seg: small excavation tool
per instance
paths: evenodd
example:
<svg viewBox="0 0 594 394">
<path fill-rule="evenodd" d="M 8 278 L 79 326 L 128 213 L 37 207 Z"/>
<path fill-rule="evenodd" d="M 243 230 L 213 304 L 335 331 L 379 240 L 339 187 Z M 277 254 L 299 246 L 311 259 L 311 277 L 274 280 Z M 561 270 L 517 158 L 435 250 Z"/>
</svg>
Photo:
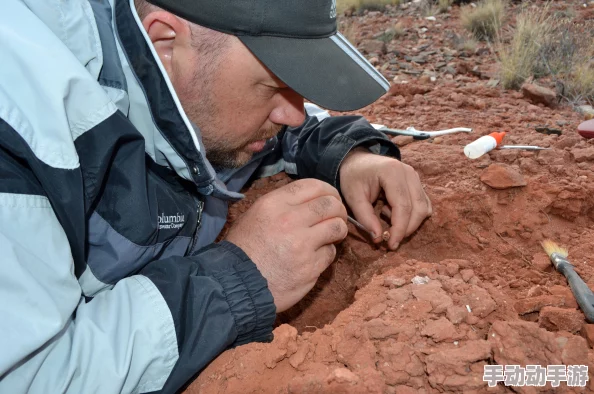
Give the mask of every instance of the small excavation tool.
<svg viewBox="0 0 594 394">
<path fill-rule="evenodd" d="M 350 216 L 347 216 L 348 221 L 354 225 L 359 229 L 368 234 L 371 239 L 375 239 L 377 238 L 374 233 L 369 230 L 359 222 Z M 382 233 L 382 238 L 384 241 L 388 241 L 390 236 L 390 235 L 389 231 L 384 231 L 383 235 Z"/>
<path fill-rule="evenodd" d="M 373 233 L 364 226 L 359 222 L 355 219 L 350 216 L 347 216 L 348 221 L 354 225 L 356 227 L 369 235 L 371 239 L 374 239 L 375 237 L 374 233 Z"/>
<path fill-rule="evenodd" d="M 566 249 L 560 248 L 557 244 L 550 240 L 544 240 L 542 245 L 556 269 L 566 277 L 573 294 L 577 302 L 589 323 L 594 323 L 594 294 L 587 285 L 575 271 L 572 264 L 567 260 L 568 252 Z"/>
<path fill-rule="evenodd" d="M 502 145 L 504 146 L 499 146 L 498 149 L 512 149 L 531 150 L 548 150 L 552 148 L 541 147 L 539 146 L 523 145 Z"/>
</svg>

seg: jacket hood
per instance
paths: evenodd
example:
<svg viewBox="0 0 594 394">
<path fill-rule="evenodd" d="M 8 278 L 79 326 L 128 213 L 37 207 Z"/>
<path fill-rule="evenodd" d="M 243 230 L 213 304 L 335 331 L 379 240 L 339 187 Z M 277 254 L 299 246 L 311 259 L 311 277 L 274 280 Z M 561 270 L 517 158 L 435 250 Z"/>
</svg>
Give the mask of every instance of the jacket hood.
<svg viewBox="0 0 594 394">
<path fill-rule="evenodd" d="M 164 161 L 182 177 L 196 183 L 199 191 L 203 194 L 228 199 L 240 199 L 242 195 L 227 190 L 224 183 L 217 178 L 216 172 L 206 158 L 199 128 L 191 123 L 184 111 L 165 70 L 136 12 L 133 0 L 111 0 L 113 20 L 112 25 L 120 44 L 122 54 L 125 58 L 123 62 L 128 84 L 136 83 L 139 89 L 128 89 L 131 102 L 139 101 L 138 109 L 131 105 L 129 118 L 145 136 L 147 143 L 147 153 L 152 154 L 157 163 L 165 165 Z M 147 118 L 146 110 L 141 107 L 150 109 L 150 119 Z M 102 4 L 100 0 L 91 0 L 91 3 Z M 148 141 L 153 141 L 153 147 L 149 145 Z M 131 111 L 138 110 L 138 116 Z"/>
<path fill-rule="evenodd" d="M 51 47 L 46 49 L 54 54 L 51 59 L 31 59 L 32 54 L 14 47 L 17 60 L 27 66 L 28 79 L 40 97 L 46 97 L 45 106 L 29 112 L 33 122 L 48 130 L 49 136 L 58 124 L 67 124 L 65 131 L 76 137 L 81 124 L 96 124 L 117 110 L 121 111 L 144 137 L 146 152 L 157 164 L 171 168 L 181 177 L 194 183 L 201 194 L 226 199 L 240 199 L 242 195 L 228 190 L 206 158 L 201 140 L 200 130 L 189 121 L 166 73 L 137 15 L 133 0 L 87 0 L 83 1 L 39 0 L 5 0 L 11 3 L 22 4 L 43 23 L 33 31 L 27 31 L 28 27 L 15 23 L 14 30 L 22 32 L 20 40 L 28 40 L 22 48 L 33 45 L 37 35 L 50 35 L 46 40 Z"/>
</svg>

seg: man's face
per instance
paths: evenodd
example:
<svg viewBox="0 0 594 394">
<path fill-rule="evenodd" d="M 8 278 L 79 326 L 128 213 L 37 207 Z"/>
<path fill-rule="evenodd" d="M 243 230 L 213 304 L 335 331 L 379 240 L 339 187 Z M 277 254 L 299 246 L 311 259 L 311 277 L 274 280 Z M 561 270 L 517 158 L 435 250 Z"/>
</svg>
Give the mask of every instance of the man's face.
<svg viewBox="0 0 594 394">
<path fill-rule="evenodd" d="M 276 78 L 237 38 L 231 37 L 232 42 L 221 54 L 216 65 L 204 63 L 196 53 L 191 53 L 190 47 L 184 59 L 173 64 L 176 77 L 174 84 L 184 109 L 191 120 L 200 128 L 207 157 L 213 166 L 230 168 L 245 165 L 255 153 L 262 150 L 266 140 L 276 135 L 284 125 L 296 127 L 305 121 L 303 98 Z"/>
</svg>

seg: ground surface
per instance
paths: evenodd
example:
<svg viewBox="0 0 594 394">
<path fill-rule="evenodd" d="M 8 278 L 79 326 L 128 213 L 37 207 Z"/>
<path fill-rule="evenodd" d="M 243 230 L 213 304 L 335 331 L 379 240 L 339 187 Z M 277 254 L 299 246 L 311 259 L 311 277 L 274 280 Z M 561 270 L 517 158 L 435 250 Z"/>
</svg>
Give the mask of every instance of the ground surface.
<svg viewBox="0 0 594 394">
<path fill-rule="evenodd" d="M 456 6 L 449 15 L 438 15 L 436 21 L 426 21 L 411 9 L 351 17 L 359 29 L 356 42 L 390 78 L 399 77 L 389 94 L 360 113 L 375 122 L 398 128 L 413 126 L 423 131 L 462 126 L 474 128 L 472 135 L 456 134 L 423 142 L 397 137 L 404 161 L 418 169 L 436 213 L 394 253 L 369 244 L 355 228 L 339 248 L 338 260 L 323 274 L 315 288 L 299 305 L 279 317 L 273 344 L 251 344 L 225 352 L 208 367 L 188 389 L 188 393 L 361 393 L 512 392 L 502 384 L 490 389 L 482 380 L 484 364 L 590 365 L 590 380 L 594 369 L 594 325 L 586 324 L 564 278 L 554 271 L 539 242 L 548 237 L 569 249 L 569 257 L 584 280 L 594 288 L 594 146 L 575 132 L 583 117 L 565 105 L 546 106 L 525 98 L 521 92 L 505 92 L 495 85 L 496 65 L 492 52 L 483 44 L 473 53 L 455 52 L 453 40 L 459 29 Z M 463 155 L 463 146 L 483 134 L 506 130 L 505 144 L 535 144 L 553 149 L 538 152 L 498 150 L 472 162 Z M 231 207 L 231 222 L 259 196 L 290 181 L 285 175 L 256 181 L 246 193 L 247 198 Z M 406 27 L 406 34 L 382 48 L 380 43 L 366 41 L 398 21 Z M 592 382 L 587 388 L 569 388 L 564 382 L 557 388 L 513 387 L 515 392 L 591 392 Z M 537 133 L 535 125 L 559 129 L 562 136 Z M 577 7 L 577 17 L 590 22 L 594 11 Z M 425 284 L 410 283 L 414 276 L 426 276 L 431 280 Z M 421 56 L 427 63 L 407 61 L 405 57 Z"/>
</svg>

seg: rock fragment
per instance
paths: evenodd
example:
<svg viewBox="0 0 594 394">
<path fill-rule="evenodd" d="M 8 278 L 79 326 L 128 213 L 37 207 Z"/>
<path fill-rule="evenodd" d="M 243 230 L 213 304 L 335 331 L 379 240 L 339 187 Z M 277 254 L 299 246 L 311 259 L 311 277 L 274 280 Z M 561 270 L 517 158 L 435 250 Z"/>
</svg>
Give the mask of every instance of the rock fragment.
<svg viewBox="0 0 594 394">
<path fill-rule="evenodd" d="M 516 187 L 526 186 L 527 183 L 521 173 L 510 166 L 503 164 L 492 164 L 481 174 L 480 179 L 482 182 L 495 189 L 506 189 Z"/>
<path fill-rule="evenodd" d="M 456 330 L 453 324 L 449 320 L 442 316 L 440 319 L 429 322 L 421 332 L 421 335 L 431 337 L 434 341 L 439 342 L 453 339 L 456 334 Z"/>
<path fill-rule="evenodd" d="M 534 103 L 541 103 L 547 106 L 551 107 L 555 105 L 556 101 L 556 92 L 550 89 L 534 84 L 524 84 L 521 88 L 523 96 L 528 99 Z"/>
<path fill-rule="evenodd" d="M 522 315 L 539 311 L 543 308 L 547 306 L 557 306 L 555 307 L 565 306 L 564 297 L 559 295 L 543 295 L 519 300 L 513 305 L 518 314 Z"/>
<path fill-rule="evenodd" d="M 539 316 L 539 326 L 545 328 L 550 331 L 566 331 L 576 333 L 580 331 L 584 322 L 584 314 L 578 310 L 548 306 L 541 309 Z"/>
</svg>

